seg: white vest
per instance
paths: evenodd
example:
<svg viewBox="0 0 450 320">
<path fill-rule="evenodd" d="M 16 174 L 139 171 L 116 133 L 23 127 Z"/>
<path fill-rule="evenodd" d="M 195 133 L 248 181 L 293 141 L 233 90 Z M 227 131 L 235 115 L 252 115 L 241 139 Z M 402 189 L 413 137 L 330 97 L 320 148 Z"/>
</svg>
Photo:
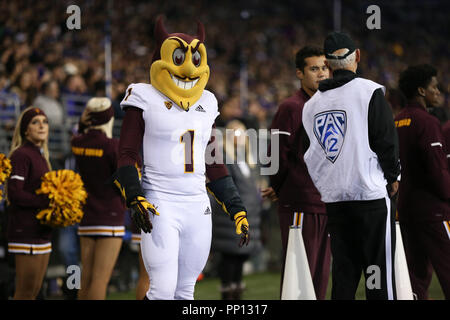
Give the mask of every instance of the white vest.
<svg viewBox="0 0 450 320">
<path fill-rule="evenodd" d="M 205 90 L 199 100 L 186 112 L 179 107 L 168 98 L 149 84 L 139 83 L 130 85 L 127 89 L 125 98 L 121 103 L 121 107 L 132 106 L 142 109 L 145 123 L 145 131 L 143 141 L 143 159 L 144 165 L 142 179 L 143 189 L 151 193 L 152 197 L 164 200 L 183 199 L 187 201 L 193 201 L 204 200 L 207 196 L 205 184 L 205 151 L 211 136 L 212 129 L 215 119 L 219 114 L 217 100 L 211 92 Z M 186 166 L 191 164 L 193 158 L 193 168 Z"/>
<path fill-rule="evenodd" d="M 320 193 L 323 202 L 328 203 L 343 201 L 370 200 L 383 198 L 387 195 L 385 178 L 376 154 L 370 149 L 368 131 L 368 113 L 369 103 L 373 93 L 376 89 L 384 87 L 372 81 L 360 78 L 356 78 L 340 87 L 322 92 L 318 90 L 304 106 L 303 113 L 303 124 L 310 141 L 310 145 L 304 157 L 309 173 L 316 187 Z"/>
</svg>

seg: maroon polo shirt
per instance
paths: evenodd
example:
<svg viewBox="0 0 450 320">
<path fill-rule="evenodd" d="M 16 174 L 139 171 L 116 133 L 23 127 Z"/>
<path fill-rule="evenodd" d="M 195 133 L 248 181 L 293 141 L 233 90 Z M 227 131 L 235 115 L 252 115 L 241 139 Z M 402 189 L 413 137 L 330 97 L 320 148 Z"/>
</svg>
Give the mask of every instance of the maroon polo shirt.
<svg viewBox="0 0 450 320">
<path fill-rule="evenodd" d="M 50 241 L 51 237 L 51 228 L 43 225 L 36 218 L 36 214 L 41 210 L 48 207 L 49 201 L 47 195 L 37 195 L 35 191 L 41 187 L 41 179 L 45 173 L 49 171 L 48 165 L 41 152 L 40 148 L 26 140 L 23 145 L 16 150 L 10 157 L 12 168 L 12 172 L 8 180 L 7 187 L 7 194 L 10 205 L 8 210 L 9 214 L 7 236 L 9 242 L 41 243 Z"/>
<path fill-rule="evenodd" d="M 308 172 L 303 156 L 303 136 L 302 113 L 304 105 L 310 97 L 303 89 L 299 89 L 296 93 L 282 102 L 279 106 L 271 125 L 271 129 L 276 129 L 280 131 L 279 138 L 279 169 L 277 173 L 269 178 L 272 187 L 279 197 L 279 205 L 285 207 L 289 207 L 296 211 L 326 214 L 325 206 L 321 200 L 320 194 L 314 185 Z"/>
<path fill-rule="evenodd" d="M 120 195 L 112 184 L 108 182 L 110 178 L 117 169 L 119 140 L 108 138 L 104 132 L 100 130 L 91 129 L 87 133 L 75 136 L 71 141 L 72 151 L 76 159 L 77 168 L 81 176 L 88 195 L 85 206 L 83 208 L 84 216 L 80 224 L 82 226 L 94 226 L 98 225 L 115 226 L 124 226 L 124 219 L 125 205 Z"/>
<path fill-rule="evenodd" d="M 410 103 L 396 116 L 395 123 L 398 132 L 400 149 L 401 175 L 398 204 L 399 221 L 441 221 L 450 219 L 450 174 L 446 156 L 444 139 L 439 121 L 431 115 L 419 103 Z"/>
</svg>

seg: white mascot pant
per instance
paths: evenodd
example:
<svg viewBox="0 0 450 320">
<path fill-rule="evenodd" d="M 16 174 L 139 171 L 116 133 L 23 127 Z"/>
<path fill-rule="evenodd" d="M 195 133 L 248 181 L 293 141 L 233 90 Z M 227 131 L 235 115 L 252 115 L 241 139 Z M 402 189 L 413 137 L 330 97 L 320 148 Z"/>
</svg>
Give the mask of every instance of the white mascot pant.
<svg viewBox="0 0 450 320">
<path fill-rule="evenodd" d="M 144 264 L 150 279 L 150 286 L 146 297 L 151 300 L 193 300 L 196 281 L 206 264 L 210 250 L 212 230 L 211 214 L 205 214 L 211 206 L 208 196 L 204 201 L 171 201 L 152 199 L 151 195 L 147 195 L 150 202 L 154 204 L 160 214 L 151 217 L 153 228 L 151 233 L 142 233 L 141 248 Z"/>
</svg>

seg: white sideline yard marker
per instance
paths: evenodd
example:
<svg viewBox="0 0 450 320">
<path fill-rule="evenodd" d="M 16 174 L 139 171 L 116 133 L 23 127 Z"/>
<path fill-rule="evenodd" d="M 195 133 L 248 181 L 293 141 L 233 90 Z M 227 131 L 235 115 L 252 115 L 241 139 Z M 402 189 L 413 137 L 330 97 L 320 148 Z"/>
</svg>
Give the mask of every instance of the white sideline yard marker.
<svg viewBox="0 0 450 320">
<path fill-rule="evenodd" d="M 311 275 L 304 245 L 301 228 L 294 225 L 290 229 L 286 257 L 286 261 L 283 284 L 282 291 L 281 300 L 316 300 L 316 297 Z"/>
<path fill-rule="evenodd" d="M 406 259 L 404 248 L 402 240 L 400 226 L 398 220 L 396 223 L 396 247 L 394 261 L 394 266 L 395 278 L 396 286 L 397 300 L 414 300 L 413 295 Z"/>
</svg>

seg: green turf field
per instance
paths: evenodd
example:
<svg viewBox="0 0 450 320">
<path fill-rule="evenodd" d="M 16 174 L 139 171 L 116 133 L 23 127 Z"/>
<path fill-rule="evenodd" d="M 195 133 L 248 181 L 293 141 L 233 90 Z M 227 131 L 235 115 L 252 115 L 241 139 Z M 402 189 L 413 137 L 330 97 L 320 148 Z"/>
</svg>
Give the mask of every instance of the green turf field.
<svg viewBox="0 0 450 320">
<path fill-rule="evenodd" d="M 279 289 L 280 273 L 273 273 L 265 272 L 263 273 L 256 273 L 243 277 L 247 288 L 243 295 L 244 300 L 279 300 Z M 197 300 L 216 300 L 220 299 L 219 287 L 220 285 L 218 278 L 206 278 L 196 284 L 195 298 Z M 431 299 L 438 300 L 443 300 L 444 298 L 443 294 L 435 274 L 433 277 L 429 293 Z M 134 291 L 124 293 L 112 293 L 108 295 L 108 299 L 121 300 L 125 300 L 134 299 L 135 295 Z M 364 282 L 362 278 L 356 295 L 357 300 L 365 299 L 364 286 Z M 327 299 L 330 299 L 331 293 L 331 284 L 330 282 L 327 294 Z"/>
</svg>

